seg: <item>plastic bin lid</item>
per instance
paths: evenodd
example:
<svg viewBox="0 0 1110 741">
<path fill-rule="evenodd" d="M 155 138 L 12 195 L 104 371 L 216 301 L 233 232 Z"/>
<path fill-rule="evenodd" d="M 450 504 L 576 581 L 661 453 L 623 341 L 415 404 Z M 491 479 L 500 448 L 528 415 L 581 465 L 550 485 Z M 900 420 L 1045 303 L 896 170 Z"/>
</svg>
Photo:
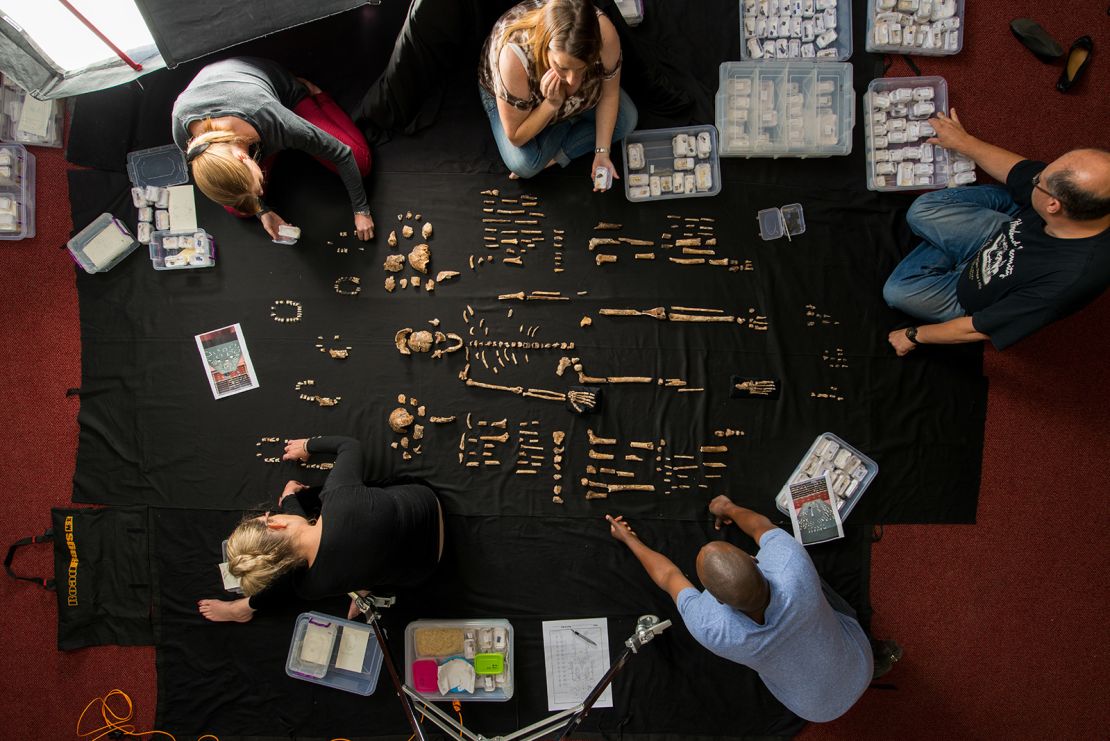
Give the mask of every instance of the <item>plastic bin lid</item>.
<svg viewBox="0 0 1110 741">
<path fill-rule="evenodd" d="M 129 152 L 127 158 L 127 172 L 132 184 L 141 187 L 149 186 L 164 187 L 188 183 L 189 175 L 184 155 L 177 146 L 172 144 L 153 148 Z"/>
<path fill-rule="evenodd" d="M 762 209 L 757 214 L 760 230 L 761 239 L 765 241 L 769 241 L 781 238 L 784 233 L 784 224 L 782 211 L 777 208 Z"/>
</svg>

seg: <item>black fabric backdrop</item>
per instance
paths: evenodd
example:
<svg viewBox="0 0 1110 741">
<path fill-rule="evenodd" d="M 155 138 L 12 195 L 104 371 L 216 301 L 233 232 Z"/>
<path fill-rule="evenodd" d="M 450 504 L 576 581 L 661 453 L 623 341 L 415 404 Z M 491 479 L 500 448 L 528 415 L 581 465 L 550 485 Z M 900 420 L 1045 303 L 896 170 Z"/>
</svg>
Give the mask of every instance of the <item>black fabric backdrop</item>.
<svg viewBox="0 0 1110 741">
<path fill-rule="evenodd" d="M 366 246 L 338 233 L 352 228 L 340 181 L 299 153 L 282 154 L 269 181 L 268 202 L 305 232 L 296 248 L 274 246 L 254 221 L 237 221 L 200 196 L 199 222 L 218 238 L 217 268 L 203 271 L 154 272 L 141 251 L 106 275 L 77 274 L 83 339 L 81 432 L 74 492 L 75 501 L 157 505 L 160 726 L 184 733 L 311 734 L 404 731 L 388 691 L 363 700 L 287 679 L 281 670 L 294 614 L 261 618 L 248 626 L 207 625 L 195 612 L 195 599 L 219 594 L 217 547 L 244 508 L 270 506 L 288 478 L 318 484 L 324 473 L 260 461 L 258 438 L 334 433 L 363 439 L 375 478 L 401 473 L 424 477 L 442 493 L 449 519 L 451 558 L 431 589 L 403 597 L 388 619 L 396 639 L 410 617 L 502 615 L 515 621 L 520 657 L 532 674 L 510 705 L 465 709 L 486 732 L 503 732 L 543 715 L 539 621 L 546 617 L 609 615 L 615 647 L 644 611 L 673 617 L 673 608 L 608 536 L 600 516 L 607 511 L 626 513 L 645 537 L 691 573 L 693 556 L 710 531 L 704 503 L 721 491 L 784 522 L 770 501 L 815 435 L 828 429 L 877 459 L 881 473 L 849 519 L 849 539 L 813 551 L 821 572 L 868 616 L 866 524 L 881 522 L 967 522 L 974 521 L 986 396 L 979 348 L 922 348 L 906 359 L 895 358 L 884 337 L 901 320 L 880 301 L 881 283 L 911 243 L 902 218 L 910 199 L 863 190 L 862 126 L 856 127 L 852 156 L 819 160 L 723 160 L 720 196 L 633 206 L 622 193 L 590 194 L 587 161 L 519 184 L 506 180 L 465 64 L 445 74 L 445 92 L 435 126 L 377 148 L 369 188 L 378 237 Z M 617 683 L 616 709 L 590 721 L 610 730 L 628 714 L 625 731 L 722 735 L 792 732 L 797 723 L 749 673 L 695 648 L 681 627 L 647 650 Z M 559 404 L 466 387 L 456 379 L 464 358 L 401 357 L 393 346 L 394 332 L 439 318 L 443 329 L 469 336 L 461 314 L 468 304 L 486 321 L 492 339 L 517 339 L 519 325 L 540 325 L 535 341 L 573 341 L 588 374 L 682 377 L 707 391 L 686 395 L 653 386 L 608 386 L 602 414 L 576 419 Z M 691 94 L 694 103 L 679 114 L 641 107 L 641 128 L 711 121 L 719 62 L 738 58 L 736 3 L 647 2 L 647 21 L 631 33 L 641 51 L 656 50 L 652 72 Z M 586 501 L 577 481 L 588 463 L 585 428 L 623 441 L 666 438 L 669 453 L 696 454 L 698 444 L 728 443 L 726 477 L 686 492 L 614 494 L 610 501 Z M 79 108 L 69 156 L 105 170 L 121 170 L 125 148 L 168 142 L 169 105 L 189 78 L 180 70 L 149 75 L 144 93 L 126 92 L 126 117 L 113 121 L 109 94 Z M 632 248 L 618 248 L 620 263 L 597 267 L 585 245 L 597 220 L 623 223 L 623 235 L 658 240 L 672 222 L 668 214 L 714 218 L 720 254 L 754 263 L 753 272 L 631 261 Z M 525 267 L 491 263 L 471 273 L 466 257 L 484 254 L 481 189 L 538 195 L 546 242 L 525 256 Z M 536 477 L 511 474 L 516 439 L 500 451 L 504 467 L 476 470 L 459 466 L 456 447 L 467 411 L 477 419 L 537 420 L 549 461 Z M 382 290 L 385 237 L 407 210 L 435 224 L 431 272 L 459 270 L 462 276 L 433 293 Z M 211 399 L 193 335 L 239 321 L 262 387 L 218 402 Z M 770 332 L 596 316 L 598 307 L 704 306 L 768 316 Z M 79 228 L 106 209 L 133 223 L 123 174 L 86 169 L 69 173 L 75 223 Z M 405 464 L 385 420 L 399 393 L 417 397 L 431 415 L 459 415 L 454 425 L 428 425 L 422 455 Z M 495 383 L 565 390 L 571 379 L 554 375 L 560 352 L 532 351 L 529 363 L 495 375 L 473 362 L 471 377 Z M 804 205 L 808 232 L 794 241 L 760 242 L 755 211 L 794 202 Z M 342 99 L 359 100 L 350 68 L 326 64 L 337 50 L 322 43 L 309 62 L 322 72 L 315 80 Z M 780 377 L 785 389 L 778 401 L 737 401 L 727 397 L 731 374 Z M 566 430 L 563 506 L 551 502 L 550 432 Z M 498 302 L 498 293 L 555 289 L 575 298 L 569 302 Z M 302 322 L 280 325 L 269 318 L 271 302 L 282 297 L 304 303 Z M 318 392 L 343 398 L 333 409 L 300 402 L 294 384 L 315 378 Z M 859 51 L 853 57 L 858 92 L 882 69 L 876 59 Z M 338 333 L 351 358 L 333 361 L 315 347 Z M 338 296 L 331 286 L 343 274 L 362 277 L 360 296 Z M 565 229 L 564 274 L 553 274 L 553 228 Z M 806 327 L 807 303 L 840 323 Z M 849 367 L 829 368 L 820 355 L 841 347 Z M 747 435 L 718 441 L 711 429 L 742 428 Z M 843 403 L 809 397 L 837 385 Z M 594 315 L 593 327 L 578 327 L 584 314 Z M 712 700 L 727 687 L 728 704 Z"/>
</svg>

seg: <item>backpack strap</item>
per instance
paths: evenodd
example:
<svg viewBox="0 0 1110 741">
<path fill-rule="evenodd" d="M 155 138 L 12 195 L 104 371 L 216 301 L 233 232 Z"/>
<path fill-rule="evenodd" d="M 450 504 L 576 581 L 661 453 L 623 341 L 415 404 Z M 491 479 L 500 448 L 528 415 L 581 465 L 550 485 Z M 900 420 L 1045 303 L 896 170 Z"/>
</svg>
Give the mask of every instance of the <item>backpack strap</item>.
<svg viewBox="0 0 1110 741">
<path fill-rule="evenodd" d="M 37 584 L 45 589 L 53 591 L 55 587 L 55 580 L 51 578 L 24 576 L 17 574 L 11 567 L 16 551 L 20 548 L 25 546 L 39 543 L 50 542 L 54 541 L 54 533 L 52 528 L 47 528 L 41 536 L 31 536 L 22 538 L 11 545 L 8 550 L 4 562 L 4 567 L 10 577 L 20 580 L 28 581 Z"/>
</svg>

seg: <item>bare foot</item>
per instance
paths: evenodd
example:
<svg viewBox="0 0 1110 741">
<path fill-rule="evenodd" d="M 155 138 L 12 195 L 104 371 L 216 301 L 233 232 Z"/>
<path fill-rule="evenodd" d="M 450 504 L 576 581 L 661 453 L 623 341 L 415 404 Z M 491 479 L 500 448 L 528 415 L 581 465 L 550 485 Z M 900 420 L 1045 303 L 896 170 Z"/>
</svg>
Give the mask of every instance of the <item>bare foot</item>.
<svg viewBox="0 0 1110 741">
<path fill-rule="evenodd" d="M 198 601 L 198 611 L 207 619 L 214 622 L 223 622 L 230 621 L 247 623 L 252 619 L 254 611 L 250 606 L 248 598 L 242 598 L 237 600 L 231 601 L 208 599 Z"/>
<path fill-rule="evenodd" d="M 516 180 L 520 179 L 520 176 L 514 172 L 510 172 L 509 175 L 509 179 L 512 180 Z"/>
</svg>

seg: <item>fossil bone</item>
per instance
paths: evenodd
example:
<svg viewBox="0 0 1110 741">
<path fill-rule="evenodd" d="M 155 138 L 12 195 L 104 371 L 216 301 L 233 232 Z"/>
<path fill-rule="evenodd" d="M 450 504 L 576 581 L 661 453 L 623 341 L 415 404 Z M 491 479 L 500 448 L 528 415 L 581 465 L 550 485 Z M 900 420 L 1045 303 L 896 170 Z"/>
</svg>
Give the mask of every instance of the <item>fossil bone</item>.
<svg viewBox="0 0 1110 741">
<path fill-rule="evenodd" d="M 664 320 L 668 317 L 663 307 L 656 307 L 643 311 L 628 309 L 600 309 L 598 314 L 609 316 L 648 316 L 660 320 Z"/>
<path fill-rule="evenodd" d="M 396 247 L 398 243 L 397 235 L 395 230 L 392 230 L 387 238 L 387 242 L 390 247 Z"/>
<path fill-rule="evenodd" d="M 714 446 L 708 445 L 704 445 L 699 448 L 700 453 L 724 453 L 728 451 L 728 447 L 724 445 Z"/>
<path fill-rule="evenodd" d="M 407 431 L 408 427 L 413 423 L 414 419 L 413 415 L 406 409 L 402 407 L 398 407 L 391 412 L 388 419 L 391 429 L 398 434 Z"/>
<path fill-rule="evenodd" d="M 413 228 L 409 225 L 405 224 L 402 228 L 402 236 L 407 239 L 411 238 L 413 236 L 414 232 Z"/>
<path fill-rule="evenodd" d="M 427 266 L 430 259 L 430 250 L 427 244 L 421 243 L 416 245 L 408 255 L 408 262 L 414 269 L 422 273 L 427 273 Z"/>
<path fill-rule="evenodd" d="M 622 228 L 622 225 L 617 223 L 599 222 L 594 228 L 594 230 L 618 230 Z"/>
<path fill-rule="evenodd" d="M 598 253 L 595 258 L 595 263 L 599 266 L 606 263 L 613 263 L 617 262 L 618 258 L 616 255 L 600 253 Z"/>
<path fill-rule="evenodd" d="M 419 352 L 427 352 L 432 348 L 433 342 L 433 337 L 432 333 L 426 330 L 411 332 L 407 339 L 407 345 L 412 351 Z"/>
<path fill-rule="evenodd" d="M 598 452 L 591 449 L 588 452 L 588 457 L 595 460 L 614 460 L 615 456 L 611 454 Z"/>
<path fill-rule="evenodd" d="M 641 260 L 655 260 L 655 253 L 635 253 L 634 259 Z"/>
<path fill-rule="evenodd" d="M 411 353 L 406 342 L 413 331 L 411 328 L 403 328 L 396 333 L 395 338 L 395 344 L 399 352 L 403 355 L 410 355 Z"/>
<path fill-rule="evenodd" d="M 655 379 L 651 377 L 625 376 L 616 376 L 614 377 L 606 377 L 605 381 L 609 383 L 652 383 Z"/>
<path fill-rule="evenodd" d="M 618 239 L 606 238 L 591 238 L 588 243 L 588 247 L 589 251 L 594 251 L 598 246 L 607 245 L 619 245 L 620 241 Z"/>
<path fill-rule="evenodd" d="M 510 433 L 506 432 L 499 435 L 493 435 L 479 436 L 479 440 L 483 441 L 504 443 L 508 441 Z"/>
<path fill-rule="evenodd" d="M 698 247 L 702 245 L 702 239 L 698 236 L 693 238 L 677 239 L 674 244 L 679 247 Z"/>
<path fill-rule="evenodd" d="M 384 282 L 384 287 L 387 292 L 393 292 L 396 287 L 396 281 L 393 275 L 388 275 Z"/>
<path fill-rule="evenodd" d="M 422 227 L 421 232 L 423 239 L 427 240 L 432 236 L 433 232 L 433 227 L 431 222 L 425 222 Z"/>
<path fill-rule="evenodd" d="M 502 385 L 490 384 L 473 380 L 474 379 L 466 378 L 465 381 L 466 385 L 479 388 L 483 388 L 491 390 L 507 391 L 514 394 L 519 395 L 523 394 L 525 388 L 518 386 L 514 387 L 510 387 Z"/>
<path fill-rule="evenodd" d="M 633 441 L 629 443 L 630 447 L 639 449 L 652 450 L 654 449 L 654 444 L 650 442 Z"/>
<path fill-rule="evenodd" d="M 641 247 L 654 246 L 655 242 L 651 240 L 636 239 L 625 237 L 619 237 L 619 242 L 633 246 L 639 246 Z"/>
<path fill-rule="evenodd" d="M 730 315 L 700 315 L 676 313 L 672 312 L 668 316 L 669 321 L 682 322 L 724 322 L 731 323 L 735 321 L 735 317 Z"/>
<path fill-rule="evenodd" d="M 391 254 L 386 257 L 383 268 L 387 271 L 392 272 L 399 272 L 404 268 L 405 260 L 405 256 L 398 254 Z"/>
<path fill-rule="evenodd" d="M 705 264 L 705 258 L 682 258 L 668 257 L 669 260 L 674 263 L 682 265 L 694 265 Z"/>
<path fill-rule="evenodd" d="M 437 424 L 445 424 L 453 422 L 456 420 L 456 416 L 452 415 L 452 416 L 429 416 L 429 422 Z"/>
<path fill-rule="evenodd" d="M 597 436 L 592 429 L 587 429 L 589 444 L 594 445 L 615 445 L 617 441 L 615 438 L 605 438 Z"/>
</svg>

